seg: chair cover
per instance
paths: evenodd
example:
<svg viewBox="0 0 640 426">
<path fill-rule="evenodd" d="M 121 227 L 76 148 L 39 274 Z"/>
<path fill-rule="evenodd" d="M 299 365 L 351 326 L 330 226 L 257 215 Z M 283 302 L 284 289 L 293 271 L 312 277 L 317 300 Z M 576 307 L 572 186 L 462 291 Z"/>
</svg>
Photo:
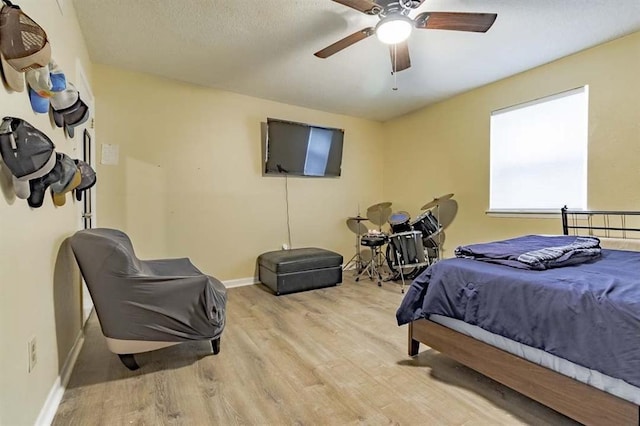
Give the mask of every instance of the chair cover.
<svg viewBox="0 0 640 426">
<path fill-rule="evenodd" d="M 143 261 L 137 258 L 129 237 L 120 230 L 98 228 L 79 231 L 70 238 L 70 244 L 95 305 L 96 311 L 104 336 L 115 339 L 176 342 L 194 340 L 215 339 L 221 334 L 225 324 L 226 289 L 220 281 L 199 271 L 187 258 Z"/>
</svg>

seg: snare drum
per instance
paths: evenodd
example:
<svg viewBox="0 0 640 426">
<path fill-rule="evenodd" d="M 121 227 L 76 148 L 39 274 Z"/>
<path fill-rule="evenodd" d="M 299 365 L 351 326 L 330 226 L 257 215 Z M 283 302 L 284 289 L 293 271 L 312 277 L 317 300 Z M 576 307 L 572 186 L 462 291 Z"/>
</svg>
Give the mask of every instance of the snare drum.
<svg viewBox="0 0 640 426">
<path fill-rule="evenodd" d="M 400 211 L 391 214 L 388 220 L 389 225 L 390 223 L 392 233 L 396 233 L 405 232 L 411 231 L 410 220 L 410 216 L 408 212 L 404 211 Z"/>
<path fill-rule="evenodd" d="M 427 239 L 435 235 L 443 229 L 440 227 L 436 219 L 431 212 L 432 211 L 427 210 L 417 217 L 414 221 L 410 223 L 411 229 L 417 231 L 421 231 L 423 239 Z"/>
</svg>

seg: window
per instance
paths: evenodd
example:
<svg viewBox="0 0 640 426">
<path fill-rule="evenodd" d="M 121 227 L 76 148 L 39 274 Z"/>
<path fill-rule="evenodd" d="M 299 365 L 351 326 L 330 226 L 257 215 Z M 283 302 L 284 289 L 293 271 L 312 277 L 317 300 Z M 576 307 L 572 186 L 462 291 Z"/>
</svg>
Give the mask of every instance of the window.
<svg viewBox="0 0 640 426">
<path fill-rule="evenodd" d="M 588 130 L 588 86 L 579 88 L 492 112 L 491 117 L 490 148 L 490 211 L 557 211 L 565 205 L 574 209 L 587 209 L 587 152 Z"/>
</svg>

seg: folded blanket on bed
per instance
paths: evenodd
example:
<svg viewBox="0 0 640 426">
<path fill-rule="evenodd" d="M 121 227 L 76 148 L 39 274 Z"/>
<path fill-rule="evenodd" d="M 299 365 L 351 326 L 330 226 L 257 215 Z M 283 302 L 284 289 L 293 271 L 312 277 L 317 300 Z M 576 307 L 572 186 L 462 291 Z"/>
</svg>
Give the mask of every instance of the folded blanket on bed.
<svg viewBox="0 0 640 426">
<path fill-rule="evenodd" d="M 522 269 L 542 270 L 587 262 L 600 256 L 601 252 L 599 239 L 595 237 L 567 236 L 551 236 L 530 235 L 511 239 L 486 243 L 456 247 L 455 253 L 457 257 L 501 264 Z"/>
</svg>

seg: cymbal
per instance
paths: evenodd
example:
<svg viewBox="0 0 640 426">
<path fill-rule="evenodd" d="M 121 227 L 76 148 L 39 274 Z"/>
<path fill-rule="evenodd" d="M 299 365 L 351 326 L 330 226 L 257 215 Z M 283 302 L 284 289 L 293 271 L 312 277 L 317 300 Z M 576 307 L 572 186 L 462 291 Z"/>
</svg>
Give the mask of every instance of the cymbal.
<svg viewBox="0 0 640 426">
<path fill-rule="evenodd" d="M 453 197 L 454 196 L 453 192 L 445 195 L 435 198 L 421 207 L 421 210 L 425 210 L 429 209 L 438 205 L 443 201 L 447 200 Z"/>
<path fill-rule="evenodd" d="M 366 217 L 358 216 L 354 216 L 356 217 L 348 217 L 348 220 L 350 220 L 359 221 L 357 222 L 368 220 Z"/>
<path fill-rule="evenodd" d="M 371 210 L 375 210 L 379 209 L 380 210 L 388 208 L 390 208 L 392 204 L 392 202 L 380 202 L 382 203 L 375 204 L 371 206 L 367 209 L 367 211 Z"/>
<path fill-rule="evenodd" d="M 381 226 L 387 223 L 388 218 L 391 216 L 392 211 L 390 207 L 382 208 L 371 209 L 371 208 L 367 210 L 367 216 L 369 221 L 376 225 Z"/>
<path fill-rule="evenodd" d="M 346 220 L 347 227 L 354 233 L 359 235 L 363 235 L 367 233 L 368 231 L 367 227 L 362 223 L 358 220 L 352 219 L 354 218 L 350 218 Z"/>
<path fill-rule="evenodd" d="M 447 199 L 442 202 L 435 207 L 430 210 L 440 225 L 443 229 L 448 227 L 454 219 L 457 213 L 458 209 L 458 205 L 457 201 L 451 199 Z"/>
</svg>

